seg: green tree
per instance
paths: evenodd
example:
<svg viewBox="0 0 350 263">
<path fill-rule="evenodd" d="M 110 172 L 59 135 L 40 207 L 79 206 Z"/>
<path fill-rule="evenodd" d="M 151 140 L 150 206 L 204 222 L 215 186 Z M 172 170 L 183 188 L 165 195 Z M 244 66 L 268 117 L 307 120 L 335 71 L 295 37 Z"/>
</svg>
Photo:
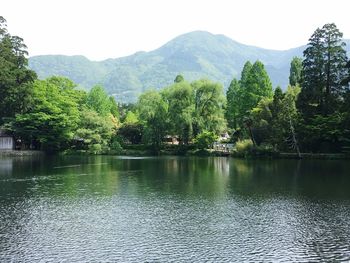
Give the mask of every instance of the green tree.
<svg viewBox="0 0 350 263">
<path fill-rule="evenodd" d="M 280 87 L 279 86 L 275 89 L 273 98 L 270 105 L 269 106 L 271 114 L 271 120 L 270 127 L 267 127 L 269 131 L 269 140 L 271 144 L 275 147 L 277 147 L 283 144 L 283 128 L 280 122 L 280 119 L 281 113 L 283 109 L 283 101 L 285 97 L 285 95 Z"/>
<path fill-rule="evenodd" d="M 272 85 L 269 77 L 263 65 L 260 61 L 257 61 L 252 65 L 249 61 L 245 63 L 241 76 L 241 79 L 238 84 L 237 81 L 232 81 L 232 88 L 230 91 L 230 101 L 228 105 L 228 110 L 230 110 L 230 114 L 225 114 L 230 118 L 234 117 L 233 121 L 232 119 L 228 120 L 229 123 L 233 123 L 237 127 L 241 128 L 245 126 L 244 123 L 246 119 L 249 119 L 249 116 L 252 109 L 258 105 L 259 101 L 266 97 L 271 99 L 272 95 Z"/>
<path fill-rule="evenodd" d="M 110 109 L 110 113 L 117 119 L 119 119 L 120 115 L 119 112 L 118 105 L 114 97 L 112 96 L 110 96 L 109 99 Z"/>
<path fill-rule="evenodd" d="M 299 97 L 298 104 L 300 110 L 304 117 L 310 117 L 316 114 L 320 114 L 324 115 L 331 114 L 337 111 L 341 105 L 343 100 L 343 96 L 348 87 L 341 81 L 345 79 L 348 72 L 346 68 L 347 58 L 345 48 L 345 43 L 341 41 L 343 34 L 337 29 L 336 24 L 325 24 L 321 29 L 319 28 L 315 31 L 309 40 L 308 46 L 304 52 L 303 71 L 303 78 L 302 89 Z"/>
<path fill-rule="evenodd" d="M 194 91 L 192 87 L 187 81 L 182 81 L 164 89 L 162 93 L 168 104 L 169 110 L 169 116 L 170 132 L 174 135 L 179 135 L 180 143 L 188 144 L 191 138 L 192 134 L 192 125 L 194 109 Z"/>
<path fill-rule="evenodd" d="M 271 143 L 272 134 L 275 130 L 272 127 L 273 118 L 271 109 L 273 104 L 273 99 L 265 97 L 267 98 L 260 99 L 262 100 L 251 110 L 251 131 L 252 135 L 250 136 L 253 143 L 259 145 L 264 142 L 267 143 Z"/>
<path fill-rule="evenodd" d="M 75 130 L 78 126 L 79 118 L 79 109 L 77 103 L 71 95 L 72 93 L 58 87 L 49 80 L 38 80 L 33 83 L 33 100 L 30 106 L 30 111 L 21 114 L 17 114 L 15 119 L 12 123 L 12 128 L 14 131 L 16 136 L 20 138 L 25 142 L 34 144 L 36 148 L 48 151 L 56 151 L 66 149 L 73 138 Z"/>
<path fill-rule="evenodd" d="M 292 61 L 291 62 L 290 68 L 289 83 L 292 86 L 296 86 L 301 84 L 302 64 L 302 58 L 297 57 L 293 57 Z"/>
<path fill-rule="evenodd" d="M 144 125 L 144 136 L 145 141 L 151 143 L 155 151 L 159 151 L 163 139 L 167 132 L 168 125 L 167 124 L 168 106 L 167 104 L 159 93 L 153 90 L 150 90 L 140 95 L 137 105 L 139 113 L 140 119 Z"/>
<path fill-rule="evenodd" d="M 74 90 L 77 86 L 73 81 L 68 78 L 59 76 L 53 76 L 51 77 L 46 79 L 46 81 L 58 87 L 62 90 L 68 91 L 69 90 Z M 75 91 L 77 91 L 76 89 Z"/>
<path fill-rule="evenodd" d="M 275 127 L 277 128 L 281 127 L 283 129 L 280 129 L 283 133 L 286 142 L 289 149 L 294 149 L 297 153 L 299 158 L 301 157 L 299 147 L 299 139 L 296 133 L 296 129 L 295 128 L 298 123 L 300 123 L 299 114 L 297 110 L 296 105 L 297 100 L 300 93 L 300 88 L 297 84 L 297 86 L 289 86 L 286 92 L 283 97 L 281 111 L 277 118 L 280 125 Z"/>
<path fill-rule="evenodd" d="M 76 89 L 77 85 L 71 80 L 65 77 L 57 76 L 53 76 L 46 79 L 47 82 L 57 87 L 68 96 L 75 102 L 78 104 L 80 111 L 81 107 L 85 104 L 87 96 L 87 94 L 84 90 L 80 90 Z"/>
<path fill-rule="evenodd" d="M 136 104 L 134 103 L 126 103 L 128 104 L 123 103 L 119 103 L 119 107 L 120 121 L 123 122 L 125 121 L 125 117 L 126 118 L 128 113 L 131 112 L 135 113 L 136 111 Z"/>
<path fill-rule="evenodd" d="M 117 133 L 121 138 L 124 143 L 140 144 L 142 140 L 143 132 L 143 126 L 140 122 L 137 111 L 136 113 L 131 110 L 134 106 L 130 107 L 129 107 L 123 122 Z M 132 109 L 135 110 L 136 112 L 136 109 Z"/>
<path fill-rule="evenodd" d="M 297 97 L 300 91 L 299 86 L 295 87 L 289 86 L 285 94 L 278 86 L 276 89 L 273 98 L 264 98 L 258 103 L 257 107 L 253 108 L 251 112 L 252 124 L 252 132 L 257 143 L 258 144 L 265 143 L 270 144 L 275 148 L 281 150 L 289 150 L 286 141 L 289 141 L 290 145 L 294 131 L 294 126 L 298 121 L 298 116 L 296 106 Z"/>
<path fill-rule="evenodd" d="M 286 125 L 289 121 L 289 119 L 292 119 L 293 121 L 297 121 L 298 115 L 299 114 L 296 105 L 301 89 L 299 86 L 288 86 L 287 90 L 283 95 L 281 102 L 281 109 L 279 112 L 280 114 L 278 118 L 280 119 L 282 118 L 284 123 L 283 126 L 288 127 L 288 125 Z"/>
<path fill-rule="evenodd" d="M 271 99 L 272 95 L 272 84 L 262 62 L 257 61 L 252 65 L 250 61 L 247 61 L 243 67 L 240 80 L 233 79 L 226 94 L 227 102 L 226 114 L 225 114 L 229 127 L 234 129 L 237 133 L 241 128 L 246 127 L 247 119 L 251 120 L 249 117 L 251 110 L 258 105 L 259 101 L 266 97 Z"/>
<path fill-rule="evenodd" d="M 142 124 L 138 123 L 123 123 L 123 125 L 119 128 L 117 133 L 121 138 L 122 142 L 126 143 L 139 144 L 142 142 L 143 131 L 143 127 Z"/>
<path fill-rule="evenodd" d="M 177 75 L 174 81 L 174 83 L 184 82 L 182 81 L 184 81 L 184 77 L 183 76 L 179 74 L 180 75 Z"/>
<path fill-rule="evenodd" d="M 227 106 L 226 107 L 226 113 L 225 115 L 228 125 L 229 128 L 237 129 L 238 126 L 237 121 L 239 113 L 240 99 L 240 84 L 238 80 L 234 78 L 231 82 L 229 87 L 226 93 Z"/>
<path fill-rule="evenodd" d="M 264 97 L 272 97 L 273 94 L 272 89 L 272 85 L 269 77 L 263 65 L 260 61 L 256 61 L 253 65 L 244 84 L 242 84 L 244 91 L 242 100 L 247 102 L 248 109 L 252 108 Z"/>
<path fill-rule="evenodd" d="M 115 127 L 112 120 L 111 116 L 100 116 L 96 111 L 86 108 L 81 111 L 80 117 L 79 128 L 75 131 L 74 135 L 76 139 L 82 141 L 82 146 L 76 148 L 79 150 L 83 150 L 89 153 L 93 154 L 97 154 L 104 153 L 108 152 L 112 136 L 115 134 Z"/>
<path fill-rule="evenodd" d="M 348 138 L 349 134 L 349 129 L 344 129 L 345 117 L 344 113 L 337 112 L 330 115 L 324 115 L 318 114 L 311 118 L 307 122 L 304 120 L 299 124 L 298 131 L 299 136 L 300 140 L 303 150 L 313 152 L 332 152 L 337 153 L 341 152 L 344 145 L 343 139 Z"/>
<path fill-rule="evenodd" d="M 111 113 L 111 108 L 112 106 L 110 100 L 103 87 L 100 86 L 96 86 L 92 88 L 88 94 L 87 99 L 87 105 L 98 113 L 103 116 L 106 116 Z"/>
<path fill-rule="evenodd" d="M 136 124 L 140 122 L 138 116 L 138 114 L 137 114 L 132 111 L 128 111 L 126 114 L 123 124 Z"/>
<path fill-rule="evenodd" d="M 201 150 L 210 148 L 212 147 L 214 142 L 218 139 L 218 136 L 213 132 L 206 131 L 202 131 L 201 133 L 197 135 L 194 141 L 194 142 L 198 149 L 202 149 Z"/>
<path fill-rule="evenodd" d="M 195 136 L 205 130 L 211 132 L 218 133 L 223 131 L 226 127 L 226 121 L 224 117 L 224 109 L 226 105 L 226 100 L 223 92 L 223 88 L 221 84 L 204 79 L 193 82 L 192 84 L 195 93 L 194 102 L 194 122 L 193 126 Z"/>
<path fill-rule="evenodd" d="M 16 36 L 12 36 L 8 33 L 6 21 L 1 15 L 0 18 L 0 92 L 1 96 L 0 105 L 0 125 L 4 117 L 13 117 L 18 113 L 24 113 L 28 108 L 31 102 L 33 87 L 33 82 L 36 78 L 35 72 L 27 68 L 28 63 L 26 47 L 22 38 Z"/>
<path fill-rule="evenodd" d="M 345 44 L 342 40 L 342 34 L 337 28 L 335 24 L 326 24 L 321 28 L 317 28 L 309 40 L 308 46 L 304 52 L 302 89 L 298 99 L 298 108 L 301 113 L 301 118 L 297 130 L 300 135 L 301 146 L 304 150 L 318 152 L 339 152 L 348 143 L 346 138 L 349 136 L 349 127 L 346 127 L 347 119 L 347 108 L 349 89 L 347 78 L 349 73 L 347 66 L 347 58 L 345 48 Z"/>
<path fill-rule="evenodd" d="M 349 85 L 350 81 L 350 60 L 349 60 L 346 65 L 347 71 L 347 76 L 345 76 L 344 80 L 342 82 L 343 85 Z"/>
<path fill-rule="evenodd" d="M 248 78 L 252 69 L 253 65 L 250 61 L 248 61 L 244 64 L 241 74 L 240 83 L 242 86 L 246 86 L 247 84 Z"/>
</svg>

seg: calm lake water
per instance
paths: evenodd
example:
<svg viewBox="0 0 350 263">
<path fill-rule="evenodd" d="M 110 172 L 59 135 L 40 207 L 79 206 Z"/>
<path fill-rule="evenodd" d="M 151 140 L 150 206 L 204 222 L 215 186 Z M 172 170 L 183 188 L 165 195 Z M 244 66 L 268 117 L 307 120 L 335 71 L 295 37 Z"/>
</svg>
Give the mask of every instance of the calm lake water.
<svg viewBox="0 0 350 263">
<path fill-rule="evenodd" d="M 228 158 L 197 158 L 175 157 L 145 158 L 96 156 L 92 157 L 73 157 L 0 159 L 0 262 L 188 262 L 277 261 L 281 262 L 342 261 L 350 261 L 350 161 L 277 160 L 251 161 Z"/>
</svg>

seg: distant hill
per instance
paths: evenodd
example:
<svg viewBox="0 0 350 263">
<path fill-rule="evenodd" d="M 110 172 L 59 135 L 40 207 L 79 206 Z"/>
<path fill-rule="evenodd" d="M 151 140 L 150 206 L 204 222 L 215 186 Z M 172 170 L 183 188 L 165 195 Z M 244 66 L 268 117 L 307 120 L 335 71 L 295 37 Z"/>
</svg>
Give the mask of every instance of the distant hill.
<svg viewBox="0 0 350 263">
<path fill-rule="evenodd" d="M 148 52 L 138 52 L 130 56 L 96 62 L 81 56 L 48 55 L 31 57 L 29 61 L 29 67 L 36 71 L 40 78 L 45 78 L 54 75 L 59 75 L 68 77 L 84 88 L 88 89 L 97 84 L 103 85 L 109 94 L 114 95 L 118 101 L 126 102 L 135 101 L 138 95 L 149 88 L 159 89 L 172 83 L 177 74 L 181 74 L 189 81 L 201 78 L 206 78 L 221 82 L 226 89 L 233 77 L 239 77 L 240 73 L 245 62 L 259 60 L 264 63 L 274 86 L 280 85 L 284 89 L 288 84 L 289 69 L 291 60 L 295 56 L 301 57 L 305 46 L 295 48 L 283 51 L 271 50 L 241 44 L 223 35 L 216 35 L 203 31 L 195 31 L 177 37 L 156 50 Z M 350 50 L 350 40 L 346 40 L 348 53 Z"/>
</svg>

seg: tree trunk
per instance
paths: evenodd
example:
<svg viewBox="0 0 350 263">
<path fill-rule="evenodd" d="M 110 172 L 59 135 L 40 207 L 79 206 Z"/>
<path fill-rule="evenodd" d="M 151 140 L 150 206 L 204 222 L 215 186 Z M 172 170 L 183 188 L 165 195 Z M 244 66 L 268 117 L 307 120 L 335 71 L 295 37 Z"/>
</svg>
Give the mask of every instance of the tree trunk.
<svg viewBox="0 0 350 263">
<path fill-rule="evenodd" d="M 292 123 L 291 117 L 289 115 L 290 131 L 291 129 L 293 143 L 297 152 L 298 156 L 298 158 L 301 158 L 301 155 L 297 140 L 295 134 L 294 127 Z"/>
<path fill-rule="evenodd" d="M 254 146 L 256 146 L 256 142 L 254 138 L 253 133 L 251 129 L 251 126 L 248 126 L 249 131 L 250 135 L 252 141 Z"/>
</svg>

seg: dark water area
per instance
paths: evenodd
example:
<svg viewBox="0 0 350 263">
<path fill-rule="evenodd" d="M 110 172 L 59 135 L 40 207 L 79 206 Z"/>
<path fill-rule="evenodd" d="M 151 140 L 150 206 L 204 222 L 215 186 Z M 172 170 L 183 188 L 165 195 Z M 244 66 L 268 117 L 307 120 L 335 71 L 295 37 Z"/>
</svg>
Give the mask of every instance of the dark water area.
<svg viewBox="0 0 350 263">
<path fill-rule="evenodd" d="M 152 157 L 148 158 L 103 156 L 87 157 L 44 157 L 0 158 L 0 262 L 208 262 L 276 261 L 281 262 L 350 261 L 350 162 L 342 160 L 243 160 L 229 158 L 167 157 Z"/>
</svg>

